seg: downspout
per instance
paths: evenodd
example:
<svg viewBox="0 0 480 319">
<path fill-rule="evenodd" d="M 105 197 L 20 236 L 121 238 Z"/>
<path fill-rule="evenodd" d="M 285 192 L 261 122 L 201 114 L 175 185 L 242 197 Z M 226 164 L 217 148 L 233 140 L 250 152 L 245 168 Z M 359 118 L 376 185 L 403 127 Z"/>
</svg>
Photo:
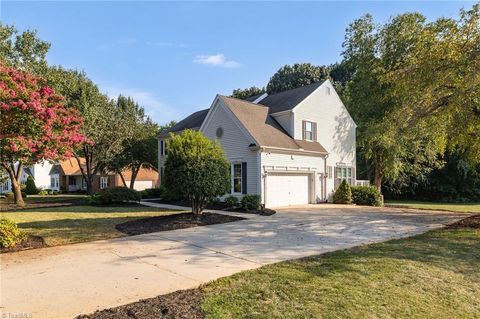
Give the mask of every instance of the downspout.
<svg viewBox="0 0 480 319">
<path fill-rule="evenodd" d="M 327 189 L 326 191 L 327 185 L 327 162 L 328 154 L 326 154 L 324 158 L 324 171 L 323 178 L 324 176 L 323 185 L 323 197 L 325 202 L 328 202 L 327 193 Z"/>
</svg>

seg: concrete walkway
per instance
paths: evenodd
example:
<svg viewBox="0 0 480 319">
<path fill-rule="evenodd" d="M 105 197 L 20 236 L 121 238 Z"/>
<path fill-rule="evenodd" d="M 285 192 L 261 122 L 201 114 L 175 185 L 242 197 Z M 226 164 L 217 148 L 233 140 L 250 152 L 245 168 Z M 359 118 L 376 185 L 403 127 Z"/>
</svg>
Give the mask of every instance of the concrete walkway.
<svg viewBox="0 0 480 319">
<path fill-rule="evenodd" d="M 273 216 L 246 216 L 254 218 L 231 223 L 155 233 L 87 243 L 41 249 L 1 255 L 1 314 L 31 313 L 34 318 L 70 318 L 82 313 L 89 313 L 95 310 L 116 306 L 181 289 L 192 288 L 217 278 L 230 275 L 237 272 L 284 260 L 318 254 L 348 247 L 421 233 L 467 216 L 448 213 L 386 208 L 362 208 L 319 205 L 281 210 Z"/>
</svg>

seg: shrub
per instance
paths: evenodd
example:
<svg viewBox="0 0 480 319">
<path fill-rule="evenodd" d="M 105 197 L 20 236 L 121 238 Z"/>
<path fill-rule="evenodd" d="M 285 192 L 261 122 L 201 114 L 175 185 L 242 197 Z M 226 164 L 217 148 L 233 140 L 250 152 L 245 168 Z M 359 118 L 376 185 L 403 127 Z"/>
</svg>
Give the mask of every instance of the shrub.
<svg viewBox="0 0 480 319">
<path fill-rule="evenodd" d="M 261 199 L 260 195 L 244 195 L 241 201 L 241 207 L 248 211 L 257 210 L 259 209 L 261 203 Z"/>
<path fill-rule="evenodd" d="M 229 195 L 225 200 L 225 204 L 229 207 L 234 207 L 238 206 L 239 201 L 238 198 L 232 195 Z"/>
<path fill-rule="evenodd" d="M 350 185 L 348 184 L 346 180 L 343 180 L 339 187 L 338 188 L 335 192 L 333 196 L 333 202 L 337 204 L 351 204 L 352 202 L 352 193 Z"/>
<path fill-rule="evenodd" d="M 28 176 L 26 183 L 26 185 L 25 190 L 26 194 L 30 195 L 34 195 L 38 193 L 38 190 L 35 184 L 34 178 L 32 176 Z"/>
<path fill-rule="evenodd" d="M 158 187 L 160 188 L 152 188 L 141 191 L 142 197 L 143 198 L 161 198 L 162 195 L 164 191 L 164 188 L 162 187 Z"/>
<path fill-rule="evenodd" d="M 200 131 L 186 130 L 179 134 L 172 135 L 168 142 L 168 155 L 165 162 L 165 186 L 170 194 L 174 194 L 179 197 L 190 201 L 192 205 L 192 212 L 195 214 L 201 214 L 209 198 L 210 199 L 225 194 L 230 188 L 230 162 L 228 161 L 222 148 L 218 141 L 212 141 L 205 136 Z"/>
<path fill-rule="evenodd" d="M 53 192 L 52 190 L 52 195 L 57 195 L 60 193 L 58 191 L 54 190 Z"/>
<path fill-rule="evenodd" d="M 141 197 L 139 192 L 130 189 L 126 187 L 115 187 L 113 188 L 106 188 L 99 191 L 91 197 L 90 196 L 89 202 L 95 204 L 111 204 L 122 203 L 126 202 L 133 201 L 137 202 L 141 200 Z"/>
<path fill-rule="evenodd" d="M 222 202 L 221 201 L 218 197 L 214 197 L 210 199 L 209 200 L 209 204 L 214 205 L 218 205 Z"/>
<path fill-rule="evenodd" d="M 8 219 L 2 218 L 0 221 L 0 248 L 7 248 L 14 247 L 18 243 L 22 241 L 26 237 L 25 233 L 18 228 L 17 224 L 13 221 Z"/>
<path fill-rule="evenodd" d="M 48 195 L 48 191 L 46 190 L 40 190 L 38 193 L 38 195 L 42 195 L 43 196 Z"/>
<path fill-rule="evenodd" d="M 376 187 L 370 186 L 355 186 L 351 187 L 352 197 L 352 202 L 358 205 L 377 206 L 382 206 L 382 202 L 381 195 L 379 191 Z"/>
</svg>

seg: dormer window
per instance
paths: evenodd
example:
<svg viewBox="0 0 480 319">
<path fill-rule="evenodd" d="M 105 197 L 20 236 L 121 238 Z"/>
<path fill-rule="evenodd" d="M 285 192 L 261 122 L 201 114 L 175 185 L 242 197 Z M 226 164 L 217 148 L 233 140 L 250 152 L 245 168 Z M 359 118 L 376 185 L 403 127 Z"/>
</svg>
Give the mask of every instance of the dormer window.
<svg viewBox="0 0 480 319">
<path fill-rule="evenodd" d="M 309 141 L 316 141 L 317 139 L 317 127 L 315 122 L 307 121 L 303 121 L 303 139 Z"/>
</svg>

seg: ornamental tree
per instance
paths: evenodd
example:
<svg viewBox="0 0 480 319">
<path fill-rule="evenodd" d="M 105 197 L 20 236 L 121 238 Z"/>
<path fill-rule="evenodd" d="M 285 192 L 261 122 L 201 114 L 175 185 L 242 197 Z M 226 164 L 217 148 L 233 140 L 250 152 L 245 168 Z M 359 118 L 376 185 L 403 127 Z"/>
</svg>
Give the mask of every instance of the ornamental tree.
<svg viewBox="0 0 480 319">
<path fill-rule="evenodd" d="M 0 117 L 1 121 L 0 132 L 0 164 L 6 171 L 11 181 L 16 204 L 20 206 L 25 206 L 21 194 L 20 182 L 24 165 L 30 165 L 43 160 L 57 160 L 72 156 L 73 147 L 77 144 L 85 141 L 84 136 L 79 133 L 83 120 L 78 111 L 72 108 L 64 108 L 63 97 L 55 93 L 53 89 L 46 85 L 43 79 L 35 77 L 28 73 L 0 64 Z"/>
<path fill-rule="evenodd" d="M 211 141 L 200 132 L 191 130 L 186 130 L 180 134 L 176 135 L 171 134 L 171 138 L 168 142 L 168 153 L 165 164 L 165 186 L 169 192 L 176 194 L 185 199 L 191 201 L 192 207 L 192 212 L 197 215 L 201 214 L 208 201 L 213 199 L 228 192 L 230 187 L 230 165 L 220 144 L 216 141 Z"/>
</svg>

